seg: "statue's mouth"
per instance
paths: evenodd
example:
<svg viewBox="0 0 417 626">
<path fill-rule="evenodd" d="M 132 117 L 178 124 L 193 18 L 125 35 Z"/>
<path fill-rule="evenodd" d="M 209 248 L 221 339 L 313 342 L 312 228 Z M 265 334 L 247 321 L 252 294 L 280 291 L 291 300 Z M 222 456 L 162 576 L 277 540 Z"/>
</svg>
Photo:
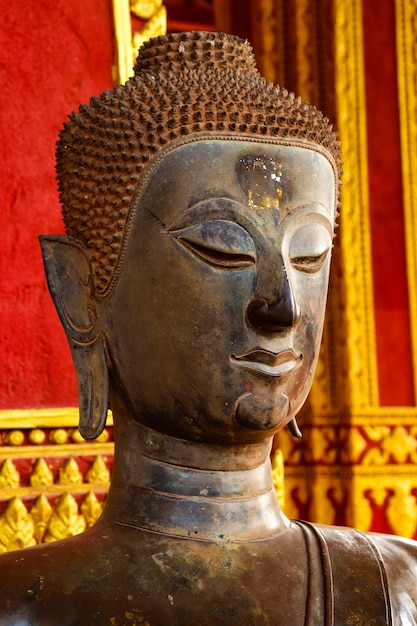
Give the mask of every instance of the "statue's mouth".
<svg viewBox="0 0 417 626">
<path fill-rule="evenodd" d="M 288 373 L 301 363 L 303 356 L 301 353 L 296 354 L 292 349 L 289 349 L 276 353 L 260 349 L 256 349 L 240 355 L 231 355 L 230 359 L 232 363 L 247 369 L 267 375 L 278 377 Z"/>
</svg>

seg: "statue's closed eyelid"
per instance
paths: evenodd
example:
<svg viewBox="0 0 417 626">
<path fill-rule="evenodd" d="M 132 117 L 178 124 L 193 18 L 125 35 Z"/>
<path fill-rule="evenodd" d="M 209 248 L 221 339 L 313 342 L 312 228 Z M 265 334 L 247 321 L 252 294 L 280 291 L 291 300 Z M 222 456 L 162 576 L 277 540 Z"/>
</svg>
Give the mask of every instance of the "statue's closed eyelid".
<svg viewBox="0 0 417 626">
<path fill-rule="evenodd" d="M 177 242 L 201 260 L 213 266 L 228 269 L 245 269 L 254 265 L 256 261 L 256 250 L 254 241 L 248 232 L 238 224 L 224 220 L 214 220 L 199 223 L 179 231 L 175 233 Z"/>
<path fill-rule="evenodd" d="M 289 246 L 289 256 L 291 264 L 296 270 L 306 273 L 315 273 L 322 267 L 332 246 L 332 237 L 325 224 L 316 222 L 314 223 L 306 224 L 302 226 L 293 233 Z"/>
</svg>

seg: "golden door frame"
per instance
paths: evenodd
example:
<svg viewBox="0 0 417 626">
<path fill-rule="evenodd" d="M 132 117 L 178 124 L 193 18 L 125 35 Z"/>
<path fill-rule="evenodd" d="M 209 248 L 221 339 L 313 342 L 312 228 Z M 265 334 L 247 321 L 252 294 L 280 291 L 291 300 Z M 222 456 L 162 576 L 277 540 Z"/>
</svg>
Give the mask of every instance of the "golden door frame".
<svg viewBox="0 0 417 626">
<path fill-rule="evenodd" d="M 329 296 L 329 318 L 317 377 L 304 418 L 305 442 L 297 443 L 284 434 L 277 439 L 285 460 L 286 513 L 291 517 L 307 516 L 317 522 L 348 524 L 363 530 L 371 530 L 383 520 L 387 530 L 408 537 L 417 537 L 417 407 L 381 407 L 378 400 L 367 170 L 364 65 L 362 26 L 362 5 L 360 0 L 322 0 L 321 5 L 332 3 L 334 33 L 334 108 L 343 151 L 344 170 L 340 241 L 335 260 L 336 269 Z M 415 394 L 417 398 L 417 234 L 416 217 L 417 190 L 414 178 L 417 167 L 417 4 L 412 0 L 395 0 L 397 53 L 404 202 L 404 216 Z M 303 34 L 303 44 L 298 49 L 298 64 L 307 68 L 300 72 L 300 91 L 311 92 L 313 64 L 318 61 L 314 51 L 314 37 Z M 307 0 L 296 1 L 300 20 L 310 4 Z M 271 1 L 263 2 L 271 11 Z"/>
</svg>

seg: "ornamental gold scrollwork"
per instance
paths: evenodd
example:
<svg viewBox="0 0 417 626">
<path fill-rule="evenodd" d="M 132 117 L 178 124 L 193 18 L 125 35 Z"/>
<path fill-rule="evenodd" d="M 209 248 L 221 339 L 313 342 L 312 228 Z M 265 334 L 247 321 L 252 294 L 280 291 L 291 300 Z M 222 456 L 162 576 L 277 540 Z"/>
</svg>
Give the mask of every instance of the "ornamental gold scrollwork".
<svg viewBox="0 0 417 626">
<path fill-rule="evenodd" d="M 138 49 L 143 45 L 143 43 L 151 38 L 165 34 L 167 29 L 167 22 L 166 9 L 163 5 L 162 0 L 131 0 L 130 7 L 131 12 L 140 18 L 146 20 L 145 24 L 140 32 L 133 32 L 132 42 L 133 52 L 133 64 L 135 61 Z"/>
<path fill-rule="evenodd" d="M 382 465 L 390 463 L 417 463 L 417 426 L 398 426 L 381 425 L 379 426 L 360 426 L 353 429 L 351 434 L 353 455 L 353 459 L 357 464 L 372 465 Z"/>
<path fill-rule="evenodd" d="M 114 78 L 116 82 L 125 83 L 133 74 L 133 68 L 137 54 L 138 48 L 146 41 L 151 38 L 166 34 L 167 26 L 167 22 L 166 9 L 163 5 L 163 0 L 113 0 L 113 10 L 114 28 L 116 44 L 117 60 L 116 66 L 114 69 Z M 140 31 L 132 32 L 131 13 L 144 21 L 144 24 Z"/>
<path fill-rule="evenodd" d="M 285 475 L 285 513 L 291 518 L 299 518 L 310 519 L 322 524 L 350 525 L 364 531 L 382 531 L 396 534 L 410 538 L 417 538 L 417 470 L 412 473 L 409 465 L 400 464 L 396 465 L 342 467 L 342 466 L 299 468 L 287 468 Z"/>
<path fill-rule="evenodd" d="M 285 506 L 284 510 L 286 515 L 291 519 L 304 519 L 308 518 L 307 512 L 310 511 L 311 505 L 312 491 L 308 488 L 307 481 L 298 474 L 295 479 L 290 473 L 286 473 L 285 478 Z"/>
<path fill-rule="evenodd" d="M 380 475 L 373 472 L 368 475 L 361 475 L 356 478 L 352 501 L 353 511 L 352 521 L 358 529 L 366 531 L 373 530 L 373 521 L 375 517 L 384 519 L 387 531 L 409 538 L 416 538 L 417 534 L 417 475 L 411 476 L 405 472 L 404 466 L 399 466 L 399 473 L 394 472 L 394 467 L 390 471 L 384 468 Z"/>
<path fill-rule="evenodd" d="M 304 434 L 303 439 L 299 440 L 294 439 L 286 432 L 281 432 L 276 436 L 276 441 L 283 454 L 284 460 L 286 467 L 294 467 L 306 464 L 319 464 L 325 466 L 342 463 L 349 463 L 351 459 L 350 452 L 350 429 L 346 426 L 340 426 L 336 427 L 332 424 L 327 426 L 318 425 L 312 427 L 311 425 L 307 426 L 302 425 L 302 429 Z"/>
<path fill-rule="evenodd" d="M 417 502 L 415 492 L 410 481 L 405 481 L 398 485 L 391 497 L 389 497 L 387 511 L 387 519 L 391 528 L 395 533 L 411 539 L 415 536 L 417 528 Z"/>
<path fill-rule="evenodd" d="M 346 513 L 350 498 L 348 482 L 340 481 L 340 477 L 322 474 L 311 469 L 310 473 L 306 472 L 304 477 L 295 472 L 287 472 L 285 479 L 285 514 L 294 519 L 310 519 L 323 524 L 341 524 Z"/>
</svg>

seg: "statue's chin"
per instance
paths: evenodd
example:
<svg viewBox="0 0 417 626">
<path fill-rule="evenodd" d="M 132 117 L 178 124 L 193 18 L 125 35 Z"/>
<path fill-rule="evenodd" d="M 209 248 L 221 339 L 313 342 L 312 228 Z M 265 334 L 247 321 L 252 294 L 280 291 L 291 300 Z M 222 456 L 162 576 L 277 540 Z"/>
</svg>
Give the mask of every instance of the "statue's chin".
<svg viewBox="0 0 417 626">
<path fill-rule="evenodd" d="M 289 421 L 288 417 L 290 409 L 290 404 L 288 396 L 284 392 L 280 392 L 276 395 L 272 394 L 270 390 L 266 390 L 256 393 L 246 393 L 239 398 L 236 404 L 234 417 L 239 425 L 252 430 L 268 430 L 273 429 L 277 430 L 285 425 Z"/>
</svg>

